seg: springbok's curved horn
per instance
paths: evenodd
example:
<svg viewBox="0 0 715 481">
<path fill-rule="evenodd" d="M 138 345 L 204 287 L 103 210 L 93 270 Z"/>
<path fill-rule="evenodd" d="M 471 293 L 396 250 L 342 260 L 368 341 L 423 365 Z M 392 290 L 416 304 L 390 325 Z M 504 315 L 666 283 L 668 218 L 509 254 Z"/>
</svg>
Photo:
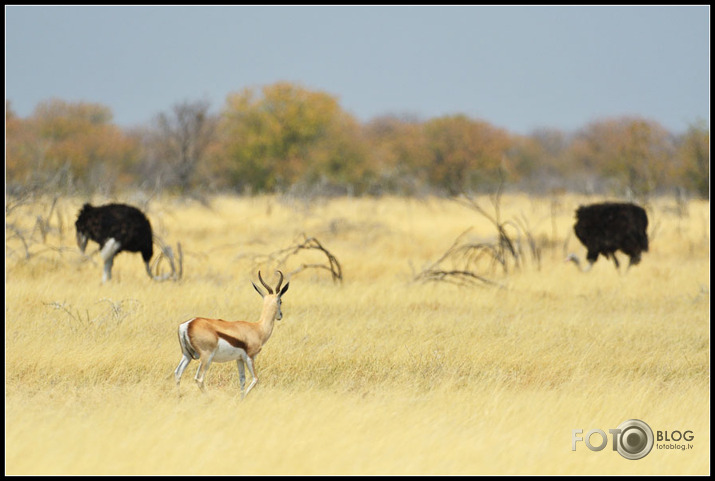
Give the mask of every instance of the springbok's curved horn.
<svg viewBox="0 0 715 481">
<path fill-rule="evenodd" d="M 258 277 L 261 283 L 267 290 L 269 294 L 273 294 L 273 289 L 266 284 L 261 275 L 260 270 L 258 272 Z"/>
<path fill-rule="evenodd" d="M 275 287 L 275 292 L 278 294 L 280 294 L 281 285 L 283 281 L 283 273 L 279 270 L 275 271 L 278 273 L 280 277 L 276 289 Z"/>
</svg>

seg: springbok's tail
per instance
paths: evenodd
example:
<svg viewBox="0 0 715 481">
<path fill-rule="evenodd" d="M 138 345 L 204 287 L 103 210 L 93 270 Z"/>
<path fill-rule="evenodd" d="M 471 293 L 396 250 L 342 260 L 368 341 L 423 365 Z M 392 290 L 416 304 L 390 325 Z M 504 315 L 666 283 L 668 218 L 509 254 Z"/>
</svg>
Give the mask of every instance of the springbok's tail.
<svg viewBox="0 0 715 481">
<path fill-rule="evenodd" d="M 179 326 L 178 331 L 178 335 L 181 348 L 183 354 L 193 359 L 198 359 L 199 356 L 191 345 L 190 341 L 188 337 L 188 324 L 192 321 L 187 321 Z"/>
</svg>

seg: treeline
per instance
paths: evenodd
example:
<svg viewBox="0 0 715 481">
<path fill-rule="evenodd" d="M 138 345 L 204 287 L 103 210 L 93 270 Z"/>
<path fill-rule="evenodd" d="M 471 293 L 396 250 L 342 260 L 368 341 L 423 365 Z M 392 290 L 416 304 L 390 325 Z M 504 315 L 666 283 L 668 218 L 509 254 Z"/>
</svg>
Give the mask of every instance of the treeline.
<svg viewBox="0 0 715 481">
<path fill-rule="evenodd" d="M 642 196 L 678 191 L 705 198 L 709 196 L 709 127 L 703 123 L 691 125 L 686 133 L 673 134 L 652 120 L 628 117 L 598 120 L 572 133 L 543 128 L 526 136 L 513 134 L 486 122 L 460 114 L 424 120 L 387 115 L 362 124 L 342 109 L 334 96 L 286 82 L 230 94 L 217 115 L 207 101 L 185 101 L 157 115 L 149 125 L 124 130 L 113 123 L 111 110 L 101 104 L 52 100 L 41 103 L 28 118 L 19 118 L 6 101 L 6 188 L 9 193 L 42 190 L 113 193 L 128 188 L 175 192 L 186 196 L 225 191 L 244 193 L 287 192 L 298 194 L 413 195 L 488 191 L 505 182 L 509 187 L 533 193 L 567 191 Z"/>
</svg>

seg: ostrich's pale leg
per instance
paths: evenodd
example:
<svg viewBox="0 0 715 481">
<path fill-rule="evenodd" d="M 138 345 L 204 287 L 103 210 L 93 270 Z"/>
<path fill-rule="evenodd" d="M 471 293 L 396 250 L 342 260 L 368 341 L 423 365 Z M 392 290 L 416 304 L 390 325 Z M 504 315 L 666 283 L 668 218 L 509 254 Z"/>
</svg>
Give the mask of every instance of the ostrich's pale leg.
<svg viewBox="0 0 715 481">
<path fill-rule="evenodd" d="M 114 256 L 118 253 L 121 247 L 120 243 L 113 238 L 109 238 L 101 249 L 100 254 L 104 261 L 104 268 L 102 281 L 103 283 L 111 279 L 111 268 L 112 270 Z"/>
</svg>

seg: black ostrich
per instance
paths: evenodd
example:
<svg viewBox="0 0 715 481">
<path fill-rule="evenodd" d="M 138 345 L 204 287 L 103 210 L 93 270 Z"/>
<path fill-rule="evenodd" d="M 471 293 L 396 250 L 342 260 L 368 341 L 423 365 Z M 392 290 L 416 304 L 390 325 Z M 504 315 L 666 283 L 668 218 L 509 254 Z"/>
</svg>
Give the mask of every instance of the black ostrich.
<svg viewBox="0 0 715 481">
<path fill-rule="evenodd" d="M 587 248 L 587 259 L 589 263 L 584 272 L 590 270 L 600 254 L 608 258 L 612 258 L 617 270 L 620 266 L 615 254 L 618 249 L 630 257 L 629 267 L 638 264 L 641 259 L 641 254 L 648 251 L 648 241 L 647 232 L 648 220 L 646 212 L 642 207 L 631 203 L 619 203 L 607 202 L 578 207 L 576 213 L 577 221 L 574 227 L 574 232 L 583 245 Z M 580 268 L 580 262 L 576 254 L 570 254 L 566 261 L 572 261 Z"/>
<path fill-rule="evenodd" d="M 103 283 L 111 279 L 111 272 L 114 258 L 120 251 L 140 252 L 145 263 L 147 274 L 154 279 L 150 266 L 150 261 L 153 254 L 153 238 L 151 224 L 145 215 L 138 209 L 130 205 L 116 203 L 95 207 L 87 203 L 85 203 L 79 213 L 75 224 L 78 247 L 84 252 L 89 239 L 99 243 L 101 256 L 104 261 Z"/>
</svg>

